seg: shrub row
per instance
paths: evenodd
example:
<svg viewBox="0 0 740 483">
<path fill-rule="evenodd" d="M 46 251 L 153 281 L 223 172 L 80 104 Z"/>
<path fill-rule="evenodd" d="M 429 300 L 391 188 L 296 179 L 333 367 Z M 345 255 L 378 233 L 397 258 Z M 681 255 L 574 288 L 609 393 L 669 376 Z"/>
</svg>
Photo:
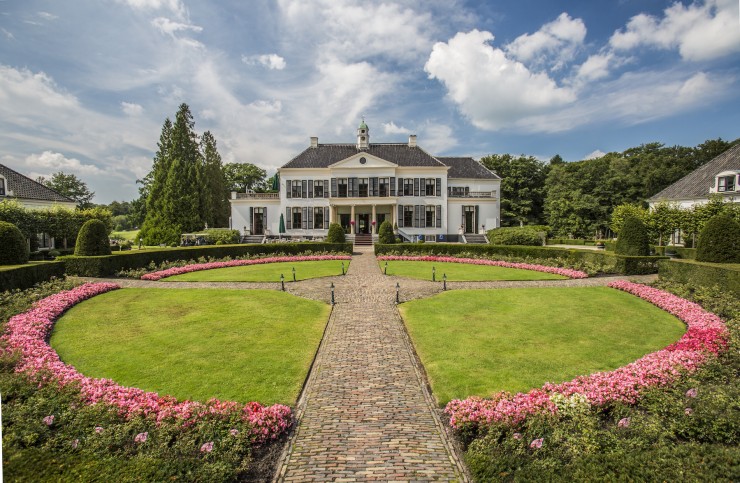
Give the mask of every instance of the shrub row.
<svg viewBox="0 0 740 483">
<path fill-rule="evenodd" d="M 722 265 L 692 261 L 678 260 L 666 260 L 659 262 L 659 276 L 662 281 L 669 281 L 688 285 L 694 287 L 699 287 L 710 288 L 714 286 L 718 286 L 728 292 L 740 297 L 740 267 L 737 265 Z"/>
<path fill-rule="evenodd" d="M 595 240 L 576 239 L 554 238 L 552 239 L 548 239 L 547 242 L 549 244 L 554 244 L 575 245 L 587 245 L 592 246 L 596 244 Z"/>
<path fill-rule="evenodd" d="M 562 259 L 574 264 L 581 262 L 615 266 L 615 272 L 630 275 L 657 273 L 658 269 L 657 262 L 666 257 L 640 257 L 622 256 L 591 250 L 582 250 L 546 247 L 510 246 L 455 244 L 436 243 L 432 244 L 423 244 L 375 245 L 375 255 L 393 254 L 420 255 L 449 255 L 453 256 L 463 254 L 491 258 L 498 256 L 545 259 Z"/>
<path fill-rule="evenodd" d="M 487 235 L 490 243 L 494 245 L 512 245 L 535 246 L 542 246 L 543 242 L 540 234 L 545 232 L 534 227 L 505 227 L 488 230 Z"/>
<path fill-rule="evenodd" d="M 18 267 L 0 270 L 0 292 L 18 289 L 26 289 L 32 287 L 38 283 L 47 281 L 54 277 L 60 278 L 64 276 L 65 272 L 65 267 L 63 262 L 47 262 L 45 263 L 30 263 Z"/>
<path fill-rule="evenodd" d="M 259 244 L 228 245 L 197 247 L 187 247 L 157 250 L 142 250 L 122 252 L 117 252 L 111 255 L 88 257 L 73 256 L 59 257 L 64 261 L 67 275 L 96 277 L 109 276 L 123 270 L 129 270 L 144 267 L 151 263 L 158 264 L 167 261 L 195 259 L 202 257 L 211 258 L 240 257 L 280 253 L 291 255 L 308 252 L 352 253 L 352 243 L 331 244 L 327 243 L 299 242 L 299 243 Z"/>
</svg>

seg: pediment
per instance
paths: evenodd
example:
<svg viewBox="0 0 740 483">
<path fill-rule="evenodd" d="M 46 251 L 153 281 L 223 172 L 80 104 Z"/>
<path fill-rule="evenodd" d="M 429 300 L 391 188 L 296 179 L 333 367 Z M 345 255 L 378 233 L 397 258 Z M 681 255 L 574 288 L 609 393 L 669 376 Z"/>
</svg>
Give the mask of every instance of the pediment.
<svg viewBox="0 0 740 483">
<path fill-rule="evenodd" d="M 397 168 L 396 164 L 365 152 L 361 152 L 339 161 L 329 166 L 331 168 L 350 168 L 354 169 L 371 168 Z"/>
</svg>

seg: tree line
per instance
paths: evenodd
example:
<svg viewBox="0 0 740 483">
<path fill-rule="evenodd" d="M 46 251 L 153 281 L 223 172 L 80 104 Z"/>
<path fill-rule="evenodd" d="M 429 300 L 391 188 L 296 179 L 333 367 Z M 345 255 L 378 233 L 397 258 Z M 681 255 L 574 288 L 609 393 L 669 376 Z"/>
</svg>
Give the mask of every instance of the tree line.
<svg viewBox="0 0 740 483">
<path fill-rule="evenodd" d="M 615 208 L 626 203 L 647 208 L 646 200 L 740 141 L 728 142 L 719 138 L 705 141 L 695 147 L 669 146 L 659 143 L 644 144 L 621 152 L 611 152 L 599 158 L 574 162 L 566 162 L 557 154 L 548 163 L 527 155 L 495 154 L 481 158 L 482 164 L 502 177 L 501 188 L 501 226 L 512 226 L 545 224 L 549 226 L 554 236 L 573 238 L 602 238 L 612 235 L 611 218 Z"/>
</svg>

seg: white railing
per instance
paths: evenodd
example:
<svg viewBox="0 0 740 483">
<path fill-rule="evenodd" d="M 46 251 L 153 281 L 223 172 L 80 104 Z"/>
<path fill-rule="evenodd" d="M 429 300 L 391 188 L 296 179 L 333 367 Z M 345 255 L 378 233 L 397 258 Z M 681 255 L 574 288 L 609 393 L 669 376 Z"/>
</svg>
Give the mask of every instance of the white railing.
<svg viewBox="0 0 740 483">
<path fill-rule="evenodd" d="M 454 192 L 450 191 L 448 194 L 448 198 L 496 198 L 496 190 L 491 191 L 470 191 L 462 193 L 460 192 Z"/>
<path fill-rule="evenodd" d="M 236 193 L 236 199 L 279 199 L 279 193 Z"/>
</svg>

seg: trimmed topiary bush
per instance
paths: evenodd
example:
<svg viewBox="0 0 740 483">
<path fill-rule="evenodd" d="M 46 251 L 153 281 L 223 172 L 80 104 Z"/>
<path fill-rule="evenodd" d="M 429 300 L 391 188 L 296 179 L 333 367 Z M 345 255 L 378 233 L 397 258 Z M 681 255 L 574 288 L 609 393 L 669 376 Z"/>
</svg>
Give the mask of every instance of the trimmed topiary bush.
<svg viewBox="0 0 740 483">
<path fill-rule="evenodd" d="M 332 223 L 329 227 L 328 234 L 326 239 L 327 243 L 345 243 L 346 239 L 344 231 L 341 225 L 337 223 Z"/>
<path fill-rule="evenodd" d="M 397 241 L 391 224 L 388 220 L 384 220 L 381 224 L 379 228 L 379 243 L 384 244 L 393 244 Z"/>
<path fill-rule="evenodd" d="M 697 246 L 696 260 L 704 262 L 725 263 L 740 263 L 740 225 L 731 217 L 724 214 L 720 214 L 709 219 L 700 234 Z"/>
<path fill-rule="evenodd" d="M 27 263 L 29 258 L 29 251 L 26 239 L 18 227 L 12 224 L 7 222 L 0 221 L 0 265 L 14 265 Z"/>
<path fill-rule="evenodd" d="M 544 231 L 540 229 L 542 227 L 510 227 L 506 228 L 498 228 L 490 230 L 487 233 L 490 245 L 510 245 L 533 246 L 543 246 L 543 241 L 540 233 Z"/>
<path fill-rule="evenodd" d="M 650 248 L 647 228 L 643 222 L 638 218 L 633 216 L 627 216 L 619 233 L 615 249 L 616 254 L 631 256 L 650 256 Z"/>
<path fill-rule="evenodd" d="M 75 255 L 80 256 L 89 256 L 110 255 L 111 253 L 107 225 L 101 221 L 93 219 L 86 222 L 82 227 L 78 235 L 75 250 Z"/>
</svg>

